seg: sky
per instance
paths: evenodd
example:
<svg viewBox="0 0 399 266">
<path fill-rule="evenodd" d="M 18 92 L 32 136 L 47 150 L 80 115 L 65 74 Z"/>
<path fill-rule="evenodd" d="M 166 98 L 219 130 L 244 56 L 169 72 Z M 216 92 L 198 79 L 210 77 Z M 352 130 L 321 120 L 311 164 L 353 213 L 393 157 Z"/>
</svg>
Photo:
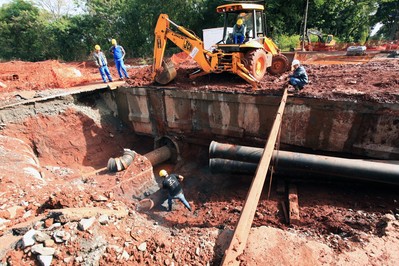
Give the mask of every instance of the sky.
<svg viewBox="0 0 399 266">
<path fill-rule="evenodd" d="M 0 0 L 0 6 L 6 3 L 8 3 L 12 1 L 10 0 Z"/>
<path fill-rule="evenodd" d="M 71 6 L 68 10 L 68 13 L 72 15 L 82 13 L 84 12 L 80 9 L 77 9 Z M 0 6 L 2 6 L 4 4 L 12 2 L 12 0 L 0 0 Z M 72 4 L 72 1 L 70 1 L 66 3 L 71 4 Z"/>
</svg>

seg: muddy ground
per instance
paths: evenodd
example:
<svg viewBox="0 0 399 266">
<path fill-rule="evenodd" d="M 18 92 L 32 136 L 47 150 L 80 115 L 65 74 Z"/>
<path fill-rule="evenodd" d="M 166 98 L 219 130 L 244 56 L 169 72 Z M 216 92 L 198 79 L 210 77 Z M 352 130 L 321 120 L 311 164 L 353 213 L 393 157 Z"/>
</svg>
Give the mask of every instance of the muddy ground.
<svg viewBox="0 0 399 266">
<path fill-rule="evenodd" d="M 139 209 L 138 199 L 129 196 L 119 197 L 110 190 L 124 179 L 125 172 L 113 174 L 102 171 L 96 174 L 91 172 L 105 167 L 109 158 L 119 156 L 124 147 L 138 152 L 129 171 L 136 175 L 151 167 L 142 155 L 153 149 L 153 139 L 136 136 L 107 109 L 102 99 L 91 94 L 78 99 L 69 97 L 35 105 L 33 115 L 21 105 L 13 109 L 14 116 L 1 125 L 2 171 L 0 182 L 0 265 L 37 265 L 40 261 L 44 264 L 50 256 L 53 265 L 219 265 L 241 211 L 252 177 L 209 173 L 207 148 L 186 143 L 182 148 L 182 160 L 176 164 L 168 163 L 153 168 L 158 182 L 157 172 L 162 168 L 185 175 L 184 188 L 187 199 L 193 207 L 193 212 L 189 212 L 179 203 L 175 203 L 173 212 L 167 212 L 164 206 L 158 205 L 149 211 Z M 265 185 L 245 252 L 239 259 L 243 265 L 396 265 L 399 258 L 399 199 L 396 187 L 361 183 L 331 183 L 278 180 L 274 177 L 269 199 L 266 193 L 270 187 Z M 333 99 L 398 103 L 399 87 L 399 60 L 386 58 L 385 54 L 373 54 L 349 59 L 342 55 L 311 55 L 301 58 L 309 74 L 311 83 L 295 97 L 316 97 Z M 25 97 L 36 97 L 40 94 L 66 90 L 70 86 L 82 85 L 100 81 L 99 73 L 91 63 L 66 64 L 55 61 L 37 63 L 15 62 L 0 63 L 0 76 L 2 84 L 1 100 L 3 104 L 19 101 Z M 262 82 L 262 88 L 256 91 L 238 77 L 226 74 L 204 76 L 194 81 L 188 80 L 187 74 L 195 70 L 195 63 L 177 58 L 178 78 L 169 85 L 185 89 L 239 91 L 280 94 L 286 82 L 287 73 L 280 76 L 266 76 Z M 301 223 L 293 225 L 287 224 L 280 203 L 287 197 L 276 189 L 280 182 L 297 186 L 299 200 Z M 82 230 L 82 214 L 79 219 L 67 218 L 59 222 L 49 215 L 53 209 L 78 208 L 89 213 L 100 208 L 92 225 Z M 151 85 L 151 67 L 144 64 L 143 60 L 132 60 L 127 62 L 131 79 L 126 82 L 133 86 Z M 31 228 L 45 234 L 43 242 L 36 238 L 35 245 L 42 243 L 46 249 L 34 248 L 20 240 Z M 41 178 L 21 172 L 22 164 L 31 164 Z M 40 161 L 22 160 L 26 154 L 28 160 L 36 156 Z M 116 70 L 111 66 L 112 75 L 116 76 Z M 164 191 L 156 191 L 165 198 Z M 27 96 L 26 91 L 36 92 Z M 15 159 L 15 153 L 22 155 Z"/>
</svg>

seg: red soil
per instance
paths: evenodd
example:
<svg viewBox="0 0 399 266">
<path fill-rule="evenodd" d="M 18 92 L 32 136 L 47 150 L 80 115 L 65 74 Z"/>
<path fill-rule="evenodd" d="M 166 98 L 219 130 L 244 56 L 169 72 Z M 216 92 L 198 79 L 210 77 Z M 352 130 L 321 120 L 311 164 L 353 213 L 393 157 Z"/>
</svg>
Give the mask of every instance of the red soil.
<svg viewBox="0 0 399 266">
<path fill-rule="evenodd" d="M 243 265 L 263 265 L 270 264 L 299 265 L 331 264 L 348 265 L 394 265 L 399 253 L 397 228 L 390 236 L 384 232 L 383 216 L 388 213 L 399 215 L 397 189 L 355 184 L 319 184 L 297 183 L 301 218 L 301 225 L 287 225 L 281 207 L 284 196 L 277 193 L 274 182 L 269 199 L 263 192 L 253 223 L 257 231 L 251 235 L 246 252 L 241 258 Z M 0 179 L 1 206 L 21 206 L 21 210 L 7 227 L 28 220 L 47 209 L 73 207 L 103 206 L 113 202 L 114 197 L 107 188 L 121 181 L 123 173 L 113 174 L 81 175 L 106 166 L 108 158 L 120 156 L 122 148 L 130 148 L 144 155 L 153 142 L 133 135 L 127 128 L 117 128 L 109 121 L 97 121 L 73 109 L 69 109 L 65 112 L 57 115 L 40 115 L 27 119 L 19 124 L 9 124 L 2 131 L 2 135 L 16 137 L 29 144 L 40 160 L 43 173 L 48 181 L 46 185 L 29 180 L 23 175 L 10 175 Z M 213 265 L 220 263 L 229 233 L 238 220 L 252 177 L 240 176 L 211 175 L 207 169 L 207 151 L 187 144 L 182 153 L 183 161 L 176 166 L 166 165 L 161 166 L 185 176 L 184 189 L 188 201 L 193 205 L 194 213 L 188 213 L 180 203 L 176 203 L 174 211 L 168 214 L 162 206 L 156 206 L 150 211 L 139 214 L 134 213 L 137 201 L 130 199 L 121 200 L 130 210 L 130 216 L 120 222 L 98 229 L 106 236 L 108 243 L 124 247 L 131 256 L 129 261 L 118 260 L 116 252 L 111 249 L 101 258 L 100 265 L 142 265 L 146 263 L 154 265 L 169 265 L 173 261 L 183 265 L 203 265 L 209 262 Z M 367 101 L 388 102 L 398 102 L 399 92 L 399 60 L 367 56 L 360 58 L 351 58 L 351 64 L 341 61 L 348 58 L 341 55 L 330 57 L 321 55 L 300 58 L 308 71 L 311 83 L 297 96 L 319 97 L 333 99 L 348 98 Z M 55 61 L 37 62 L 0 62 L 0 81 L 4 84 L 0 99 L 6 99 L 21 91 L 38 91 L 64 88 L 101 81 L 97 68 L 91 63 L 62 63 Z M 174 58 L 178 71 L 178 76 L 169 86 L 187 89 L 203 90 L 244 91 L 254 93 L 280 93 L 286 84 L 287 73 L 279 76 L 267 76 L 262 80 L 260 89 L 255 91 L 244 81 L 237 76 L 225 73 L 204 76 L 192 81 L 186 75 L 196 69 L 195 63 L 185 60 L 181 55 Z M 126 82 L 133 86 L 151 85 L 151 66 L 137 66 L 137 60 L 127 60 L 128 72 L 132 78 Z M 78 256 L 81 247 L 74 242 L 68 245 L 57 245 L 58 253 L 53 262 L 58 265 L 68 265 L 64 259 Z M 35 260 L 21 250 L 14 250 L 7 253 L 0 261 L 8 261 L 13 265 L 33 265 Z M 134 168 L 137 174 L 148 166 L 139 156 L 134 162 Z M 108 197 L 108 202 L 93 202 L 93 196 L 103 194 Z M 78 238 L 91 239 L 96 232 L 91 233 L 79 231 Z M 146 252 L 137 252 L 137 246 L 146 240 L 148 246 Z M 277 229 L 272 232 L 262 233 L 265 225 Z M 2 208 L 0 218 L 7 218 L 7 214 Z M 111 73 L 116 77 L 116 71 L 111 63 Z M 28 211 L 32 212 L 33 216 L 21 217 Z M 295 240 L 289 233 L 296 232 Z M 218 229 L 226 229 L 221 234 Z"/>
</svg>

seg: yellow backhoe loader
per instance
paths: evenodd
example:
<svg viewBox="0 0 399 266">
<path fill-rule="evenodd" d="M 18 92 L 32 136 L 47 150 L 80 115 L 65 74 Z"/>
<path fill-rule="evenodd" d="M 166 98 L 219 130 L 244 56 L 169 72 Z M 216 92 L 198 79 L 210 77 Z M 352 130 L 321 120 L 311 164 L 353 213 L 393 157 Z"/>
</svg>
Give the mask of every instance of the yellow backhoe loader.
<svg viewBox="0 0 399 266">
<path fill-rule="evenodd" d="M 200 69 L 191 74 L 189 78 L 193 78 L 210 73 L 232 72 L 240 76 L 255 88 L 262 79 L 267 71 L 273 74 L 283 73 L 289 69 L 289 63 L 287 58 L 281 54 L 276 44 L 265 35 L 264 12 L 264 6 L 257 4 L 236 3 L 218 6 L 216 10 L 219 13 L 224 14 L 224 27 L 222 39 L 215 45 L 211 51 L 204 49 L 203 41 L 192 32 L 169 19 L 168 15 L 164 14 L 160 14 L 155 30 L 154 56 L 152 77 L 157 83 L 165 85 L 174 79 L 176 75 L 176 70 L 172 62 L 164 60 L 164 54 L 167 40 L 171 41 L 196 61 Z M 245 29 L 245 37 L 243 43 L 238 44 L 234 43 L 234 39 L 230 30 L 234 25 L 238 19 L 242 19 Z M 179 32 L 171 30 L 172 24 Z"/>
</svg>

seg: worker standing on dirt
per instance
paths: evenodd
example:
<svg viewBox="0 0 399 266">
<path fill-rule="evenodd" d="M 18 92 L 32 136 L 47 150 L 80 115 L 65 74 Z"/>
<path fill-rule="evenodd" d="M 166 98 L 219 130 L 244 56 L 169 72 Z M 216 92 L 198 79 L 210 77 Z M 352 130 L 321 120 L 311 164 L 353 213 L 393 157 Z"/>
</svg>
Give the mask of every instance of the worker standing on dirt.
<svg viewBox="0 0 399 266">
<path fill-rule="evenodd" d="M 289 84 L 293 86 L 295 90 L 295 91 L 302 90 L 305 85 L 308 84 L 308 76 L 305 69 L 300 63 L 300 61 L 295 59 L 292 63 L 292 66 L 294 70 L 292 75 L 289 75 Z"/>
<path fill-rule="evenodd" d="M 101 50 L 101 48 L 98 44 L 96 45 L 95 46 L 95 51 L 93 54 L 93 58 L 94 56 L 95 63 L 99 68 L 99 69 L 103 82 L 106 83 L 107 81 L 106 77 L 108 77 L 109 82 L 111 82 L 113 81 L 107 65 L 107 60 L 104 54 Z"/>
<path fill-rule="evenodd" d="M 245 26 L 243 23 L 243 19 L 239 18 L 236 23 L 233 27 L 233 35 L 234 43 L 237 44 L 241 44 L 244 42 L 245 34 Z"/>
<path fill-rule="evenodd" d="M 182 187 L 180 183 L 180 182 L 184 180 L 184 178 L 182 175 L 172 174 L 169 175 L 166 170 L 162 170 L 159 172 L 159 176 L 164 178 L 163 182 L 162 183 L 163 188 L 168 190 L 168 211 L 172 211 L 172 200 L 174 199 L 178 199 L 184 204 L 187 209 L 191 211 L 192 210 L 183 193 Z"/>
<path fill-rule="evenodd" d="M 120 77 L 120 80 L 123 80 L 123 75 L 124 75 L 127 80 L 129 77 L 126 68 L 124 64 L 124 58 L 126 53 L 123 47 L 117 44 L 117 41 L 114 39 L 111 40 L 112 45 L 110 49 L 109 48 L 109 52 L 113 55 L 116 68 Z"/>
</svg>

